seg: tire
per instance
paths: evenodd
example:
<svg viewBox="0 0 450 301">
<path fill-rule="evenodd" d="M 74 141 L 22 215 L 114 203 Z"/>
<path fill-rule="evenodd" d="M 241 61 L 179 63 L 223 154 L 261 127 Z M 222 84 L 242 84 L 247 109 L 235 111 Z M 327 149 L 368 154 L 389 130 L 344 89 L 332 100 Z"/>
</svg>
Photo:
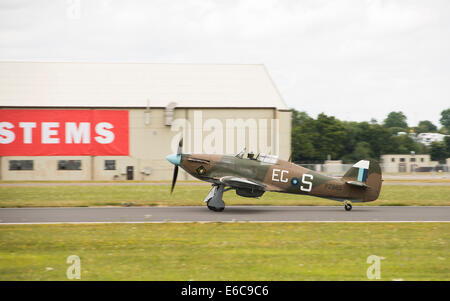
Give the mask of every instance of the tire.
<svg viewBox="0 0 450 301">
<path fill-rule="evenodd" d="M 221 212 L 225 209 L 223 208 L 218 208 L 211 206 L 209 206 L 209 199 L 207 202 L 207 206 L 209 210 L 216 212 Z"/>
<path fill-rule="evenodd" d="M 351 211 L 352 209 L 352 205 L 350 204 L 345 204 L 345 210 L 347 211 Z"/>
<path fill-rule="evenodd" d="M 212 211 L 215 211 L 215 208 L 211 206 L 209 206 L 209 199 L 206 204 L 207 204 L 208 209 Z"/>
</svg>

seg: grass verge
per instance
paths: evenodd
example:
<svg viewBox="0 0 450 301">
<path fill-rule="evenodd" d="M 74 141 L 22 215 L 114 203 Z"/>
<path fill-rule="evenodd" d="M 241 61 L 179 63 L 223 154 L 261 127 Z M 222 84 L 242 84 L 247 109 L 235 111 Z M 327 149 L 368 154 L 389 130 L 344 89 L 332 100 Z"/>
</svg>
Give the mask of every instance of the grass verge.
<svg viewBox="0 0 450 301">
<path fill-rule="evenodd" d="M 170 196 L 170 187 L 166 186 L 35 186 L 31 187 L 5 186 L 0 187 L 0 207 L 16 207 L 83 206 L 120 206 L 124 203 L 132 203 L 136 206 L 150 206 L 201 205 L 210 188 L 209 186 L 191 185 L 193 186 L 177 186 L 174 193 Z M 375 205 L 387 206 L 391 205 L 402 206 L 450 206 L 450 186 L 410 186 L 394 185 L 392 186 L 384 186 L 378 200 L 374 202 L 366 203 L 361 205 Z M 240 197 L 233 191 L 224 193 L 224 199 L 227 205 L 336 205 L 337 203 L 333 201 L 308 196 L 274 193 L 267 193 L 258 199 Z"/>
<path fill-rule="evenodd" d="M 370 254 L 385 257 L 381 262 L 381 280 L 450 280 L 449 249 L 450 223 L 365 223 L 361 224 L 343 223 L 295 223 L 276 224 L 241 223 L 167 224 L 127 224 L 0 226 L 0 280 L 67 280 L 66 271 L 69 266 L 66 262 L 68 255 L 78 255 L 81 260 L 81 280 L 367 280 L 366 272 L 369 265 L 365 262 Z"/>
</svg>

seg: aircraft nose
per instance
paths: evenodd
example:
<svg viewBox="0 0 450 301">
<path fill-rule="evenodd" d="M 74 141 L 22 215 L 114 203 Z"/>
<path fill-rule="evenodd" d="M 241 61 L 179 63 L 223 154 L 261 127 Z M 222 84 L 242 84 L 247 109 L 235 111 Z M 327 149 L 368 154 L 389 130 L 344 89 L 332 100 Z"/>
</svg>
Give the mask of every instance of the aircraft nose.
<svg viewBox="0 0 450 301">
<path fill-rule="evenodd" d="M 169 162 L 175 165 L 179 165 L 181 161 L 181 155 L 179 154 L 171 154 L 166 157 L 166 158 Z"/>
</svg>

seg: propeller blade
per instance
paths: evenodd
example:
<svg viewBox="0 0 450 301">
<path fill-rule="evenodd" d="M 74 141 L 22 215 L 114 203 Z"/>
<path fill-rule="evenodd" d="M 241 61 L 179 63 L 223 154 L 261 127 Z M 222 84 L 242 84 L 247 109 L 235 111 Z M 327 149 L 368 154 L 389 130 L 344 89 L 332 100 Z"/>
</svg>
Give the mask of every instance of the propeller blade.
<svg viewBox="0 0 450 301">
<path fill-rule="evenodd" d="M 173 180 L 172 179 L 171 194 L 172 194 L 176 183 L 178 172 L 178 166 L 176 165 L 174 169 Z"/>
<path fill-rule="evenodd" d="M 177 151 L 177 154 L 181 154 L 182 153 L 183 139 L 182 137 L 181 140 L 180 139 Z"/>
</svg>

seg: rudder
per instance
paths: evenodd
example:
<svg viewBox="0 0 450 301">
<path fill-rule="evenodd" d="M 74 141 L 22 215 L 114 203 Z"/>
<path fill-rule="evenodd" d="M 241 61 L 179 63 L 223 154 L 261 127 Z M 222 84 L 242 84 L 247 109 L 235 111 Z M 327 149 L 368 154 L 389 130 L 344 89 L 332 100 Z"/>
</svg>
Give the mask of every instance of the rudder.
<svg viewBox="0 0 450 301">
<path fill-rule="evenodd" d="M 366 202 L 373 201 L 377 199 L 381 190 L 382 180 L 382 174 L 380 166 L 376 160 L 361 160 L 352 166 L 344 175 L 342 180 L 349 181 L 354 181 L 363 183 L 367 185 L 366 191 L 364 195 L 363 201 Z"/>
</svg>

